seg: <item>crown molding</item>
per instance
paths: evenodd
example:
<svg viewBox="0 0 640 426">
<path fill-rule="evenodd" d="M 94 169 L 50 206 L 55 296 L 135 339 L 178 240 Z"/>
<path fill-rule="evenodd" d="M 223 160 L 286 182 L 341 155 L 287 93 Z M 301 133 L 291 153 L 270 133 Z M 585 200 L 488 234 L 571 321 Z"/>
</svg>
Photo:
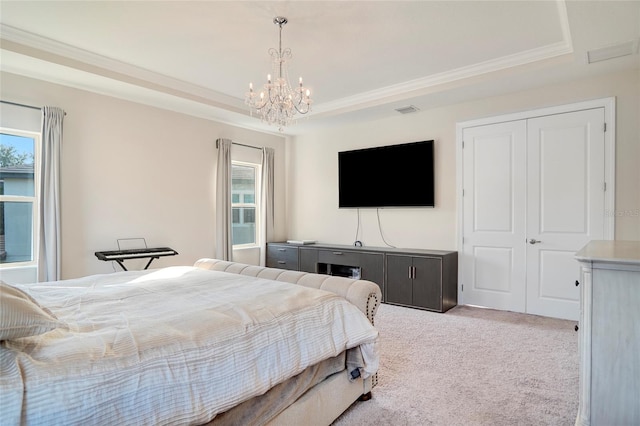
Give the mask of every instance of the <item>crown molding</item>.
<svg viewBox="0 0 640 426">
<path fill-rule="evenodd" d="M 314 108 L 314 114 L 321 114 L 351 108 L 358 105 L 370 105 L 385 99 L 399 96 L 407 98 L 417 95 L 419 91 L 479 76 L 486 74 L 561 56 L 573 53 L 573 46 L 565 41 L 560 42 L 499 58 L 443 72 L 374 90 L 324 103 Z"/>
<path fill-rule="evenodd" d="M 151 83 L 148 88 L 172 93 L 179 92 L 203 99 L 220 106 L 226 106 L 233 110 L 244 109 L 242 100 L 211 89 L 180 80 L 114 59 L 110 58 L 79 48 L 0 23 L 0 39 L 8 41 L 18 45 L 18 49 L 11 49 L 17 53 L 26 54 L 20 51 L 20 45 L 43 52 L 49 56 L 53 55 L 65 59 L 77 62 L 108 71 L 108 77 L 120 76 L 120 80 L 127 82 L 137 81 Z M 58 63 L 69 67 L 69 63 Z"/>
<path fill-rule="evenodd" d="M 0 41 L 7 41 L 2 48 L 68 67 L 90 72 L 118 81 L 135 85 L 192 101 L 242 114 L 249 115 L 242 99 L 129 64 L 0 23 Z M 573 53 L 573 48 L 565 0 L 556 0 L 558 15 L 562 36 L 562 41 L 506 56 L 396 84 L 315 105 L 308 117 L 318 117 L 366 108 L 392 100 L 404 100 L 450 84 L 481 76 L 490 73 L 554 58 Z"/>
<path fill-rule="evenodd" d="M 393 85 L 324 103 L 314 107 L 313 115 L 322 115 L 343 110 L 352 109 L 357 106 L 372 106 L 392 97 L 401 98 L 408 98 L 420 94 L 416 92 L 490 73 L 570 54 L 574 52 L 566 4 L 566 0 L 555 0 L 562 37 L 562 41 L 471 65 L 435 74 Z"/>
</svg>

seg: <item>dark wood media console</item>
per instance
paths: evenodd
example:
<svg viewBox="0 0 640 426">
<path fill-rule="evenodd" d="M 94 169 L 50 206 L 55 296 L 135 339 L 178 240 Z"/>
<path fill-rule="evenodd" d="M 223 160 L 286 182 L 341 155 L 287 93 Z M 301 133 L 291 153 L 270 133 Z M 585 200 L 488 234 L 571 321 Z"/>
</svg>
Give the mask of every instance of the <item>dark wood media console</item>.
<svg viewBox="0 0 640 426">
<path fill-rule="evenodd" d="M 267 267 L 344 276 L 372 281 L 381 287 L 384 303 L 399 305 L 440 312 L 445 312 L 457 304 L 458 255 L 456 251 L 449 251 L 414 249 L 401 249 L 320 244 L 298 245 L 283 243 L 267 243 Z"/>
</svg>

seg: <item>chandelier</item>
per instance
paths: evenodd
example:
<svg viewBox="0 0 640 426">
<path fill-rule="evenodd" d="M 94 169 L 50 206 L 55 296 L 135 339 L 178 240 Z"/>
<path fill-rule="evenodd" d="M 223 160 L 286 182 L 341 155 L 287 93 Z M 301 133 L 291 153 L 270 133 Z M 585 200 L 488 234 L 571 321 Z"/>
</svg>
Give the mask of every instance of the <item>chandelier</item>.
<svg viewBox="0 0 640 426">
<path fill-rule="evenodd" d="M 279 25 L 279 42 L 278 49 L 272 48 L 268 51 L 272 59 L 273 74 L 277 76 L 274 81 L 269 73 L 267 77 L 267 82 L 258 94 L 253 89 L 253 84 L 249 83 L 249 91 L 246 95 L 245 102 L 250 108 L 252 116 L 254 111 L 261 117 L 262 121 L 272 125 L 279 125 L 279 131 L 283 131 L 285 127 L 291 124 L 296 113 L 305 114 L 311 110 L 312 101 L 310 97 L 310 91 L 303 86 L 302 77 L 300 77 L 297 88 L 292 88 L 289 82 L 287 66 L 287 61 L 293 57 L 289 48 L 282 50 L 282 27 L 288 22 L 287 18 L 278 16 L 273 19 L 273 23 Z"/>
</svg>

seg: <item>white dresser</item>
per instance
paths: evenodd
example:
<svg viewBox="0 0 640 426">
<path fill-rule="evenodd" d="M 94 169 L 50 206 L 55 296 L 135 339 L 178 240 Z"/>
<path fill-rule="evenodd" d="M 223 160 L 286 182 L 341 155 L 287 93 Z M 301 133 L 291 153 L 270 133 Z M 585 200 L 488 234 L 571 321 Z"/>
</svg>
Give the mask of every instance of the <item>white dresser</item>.
<svg viewBox="0 0 640 426">
<path fill-rule="evenodd" d="M 579 327 L 580 337 L 580 371 L 579 410 L 575 425 L 640 425 L 640 241 L 592 241 L 577 253 L 575 257 L 581 263 L 581 310 Z"/>
</svg>

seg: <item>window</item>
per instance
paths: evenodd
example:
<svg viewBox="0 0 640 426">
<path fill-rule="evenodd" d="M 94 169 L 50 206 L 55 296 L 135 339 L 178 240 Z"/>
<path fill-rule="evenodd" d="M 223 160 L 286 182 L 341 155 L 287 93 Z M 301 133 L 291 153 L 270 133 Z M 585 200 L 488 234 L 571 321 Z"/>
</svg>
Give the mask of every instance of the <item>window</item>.
<svg viewBox="0 0 640 426">
<path fill-rule="evenodd" d="M 257 185 L 260 166 L 255 164 L 248 163 L 232 162 L 232 187 L 231 191 L 232 203 L 232 240 L 234 247 L 241 246 L 255 246 L 258 244 L 256 220 L 257 198 Z"/>
<path fill-rule="evenodd" d="M 40 135 L 36 133 L 12 130 L 1 128 L 0 133 L 0 267 L 15 266 L 37 266 L 36 250 L 37 246 L 38 206 L 38 197 L 37 193 Z"/>
</svg>

